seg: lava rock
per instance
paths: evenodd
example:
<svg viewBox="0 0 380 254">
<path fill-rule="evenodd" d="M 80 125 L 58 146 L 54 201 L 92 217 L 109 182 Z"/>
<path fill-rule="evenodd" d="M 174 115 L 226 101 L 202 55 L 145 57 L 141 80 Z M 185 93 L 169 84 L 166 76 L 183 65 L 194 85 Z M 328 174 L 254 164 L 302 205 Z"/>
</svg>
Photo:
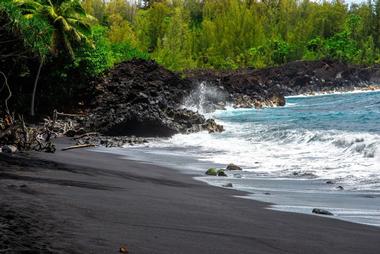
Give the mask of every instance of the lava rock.
<svg viewBox="0 0 380 254">
<path fill-rule="evenodd" d="M 242 170 L 242 168 L 232 163 L 228 165 L 227 165 L 226 169 L 232 171 Z"/>
<path fill-rule="evenodd" d="M 312 211 L 312 213 L 323 215 L 326 215 L 333 216 L 334 214 L 326 210 L 317 208 L 314 208 Z"/>
<path fill-rule="evenodd" d="M 2 152 L 5 153 L 16 153 L 18 149 L 16 149 L 18 148 L 12 145 L 4 145 L 2 148 Z"/>
<path fill-rule="evenodd" d="M 211 132 L 219 132 L 223 131 L 223 127 L 211 119 L 207 120 L 204 116 L 196 112 L 185 109 L 181 107 L 185 97 L 186 97 L 194 90 L 195 86 L 191 80 L 182 78 L 179 74 L 174 73 L 160 66 L 155 61 L 137 60 L 119 63 L 103 77 L 94 82 L 94 86 L 96 91 L 91 106 L 87 111 L 88 118 L 84 120 L 84 126 L 86 126 L 88 132 L 99 132 L 106 136 L 131 136 L 133 135 L 143 137 L 169 137 L 177 133 L 187 133 L 198 132 L 204 130 Z"/>
</svg>

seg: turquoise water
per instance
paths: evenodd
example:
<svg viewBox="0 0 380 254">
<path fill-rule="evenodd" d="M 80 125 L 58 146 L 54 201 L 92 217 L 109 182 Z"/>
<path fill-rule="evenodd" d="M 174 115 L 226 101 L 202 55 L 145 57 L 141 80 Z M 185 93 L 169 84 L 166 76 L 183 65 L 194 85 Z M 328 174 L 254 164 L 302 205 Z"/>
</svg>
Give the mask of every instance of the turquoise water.
<svg viewBox="0 0 380 254">
<path fill-rule="evenodd" d="M 363 190 L 380 191 L 380 92 L 369 92 L 365 93 L 352 93 L 317 96 L 287 98 L 287 105 L 283 107 L 259 109 L 230 109 L 216 112 L 208 116 L 216 119 L 216 121 L 224 125 L 225 129 L 224 133 L 209 134 L 205 132 L 186 135 L 176 135 L 168 140 L 149 145 L 163 150 L 170 149 L 169 153 L 173 153 L 173 149 L 177 149 L 175 153 L 196 157 L 201 161 L 207 161 L 223 165 L 230 163 L 238 164 L 244 168 L 246 178 L 260 176 L 287 178 L 332 180 L 342 186 L 347 190 Z"/>
<path fill-rule="evenodd" d="M 336 94 L 320 96 L 298 97 L 292 97 L 287 99 L 287 106 L 284 108 L 270 108 L 263 110 L 246 110 L 236 111 L 236 110 L 221 112 L 217 114 L 217 118 L 223 121 L 239 123 L 254 123 L 267 125 L 269 129 L 276 131 L 278 127 L 284 130 L 291 129 L 328 130 L 337 130 L 353 132 L 364 132 L 380 134 L 380 92 L 370 92 L 366 93 L 358 93 Z"/>
</svg>

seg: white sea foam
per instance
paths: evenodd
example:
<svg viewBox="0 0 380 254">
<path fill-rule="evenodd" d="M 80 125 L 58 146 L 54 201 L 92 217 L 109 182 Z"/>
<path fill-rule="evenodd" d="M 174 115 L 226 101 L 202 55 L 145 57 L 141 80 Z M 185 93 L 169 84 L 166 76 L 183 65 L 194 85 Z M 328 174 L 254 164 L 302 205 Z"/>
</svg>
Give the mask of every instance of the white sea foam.
<svg viewBox="0 0 380 254">
<path fill-rule="evenodd" d="M 334 91 L 322 92 L 318 92 L 311 94 L 304 94 L 296 95 L 286 96 L 286 98 L 302 98 L 318 96 L 338 95 L 347 94 L 353 94 L 364 93 L 368 93 L 379 92 L 380 90 L 380 86 L 378 86 L 378 88 L 374 90 L 371 90 L 358 88 L 354 90 L 350 91 Z"/>
<path fill-rule="evenodd" d="M 268 126 L 262 125 L 255 125 L 251 123 L 239 124 L 223 123 L 226 130 L 223 134 L 209 134 L 205 132 L 186 135 L 179 134 L 166 141 L 156 143 L 151 145 L 158 147 L 188 147 L 187 153 L 192 153 L 200 159 L 223 164 L 233 163 L 243 166 L 246 171 L 273 176 L 281 177 L 302 176 L 336 180 L 352 189 L 380 189 L 380 168 L 379 157 L 380 135 L 365 133 L 356 133 L 337 131 L 311 131 L 299 129 L 293 130 L 284 130 L 278 129 L 278 131 L 268 130 Z"/>
</svg>

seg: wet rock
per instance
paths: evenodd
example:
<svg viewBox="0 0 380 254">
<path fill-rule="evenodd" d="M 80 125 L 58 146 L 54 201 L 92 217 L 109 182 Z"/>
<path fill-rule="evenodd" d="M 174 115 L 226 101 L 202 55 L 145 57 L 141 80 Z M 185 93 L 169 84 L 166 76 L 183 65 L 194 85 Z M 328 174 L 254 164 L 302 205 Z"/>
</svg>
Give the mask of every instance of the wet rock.
<svg viewBox="0 0 380 254">
<path fill-rule="evenodd" d="M 335 182 L 331 180 L 329 180 L 325 182 L 327 183 L 325 184 L 335 184 Z"/>
<path fill-rule="evenodd" d="M 222 186 L 222 187 L 231 188 L 233 187 L 233 184 L 232 183 L 228 183 L 223 185 Z"/>
<path fill-rule="evenodd" d="M 226 169 L 232 171 L 242 170 L 242 168 L 232 163 L 228 165 L 227 165 Z"/>
<path fill-rule="evenodd" d="M 210 133 L 214 133 L 223 132 L 224 130 L 223 126 L 221 125 L 216 124 L 216 122 L 212 119 L 208 119 L 202 126 L 202 128 L 206 130 Z"/>
<path fill-rule="evenodd" d="M 312 213 L 323 215 L 326 215 L 333 216 L 333 213 L 330 212 L 326 210 L 317 208 L 314 208 L 312 211 Z"/>
<path fill-rule="evenodd" d="M 337 186 L 336 189 L 339 190 L 344 190 L 344 187 L 342 186 Z"/>
<path fill-rule="evenodd" d="M 206 172 L 205 174 L 208 175 L 213 176 L 217 176 L 218 174 L 218 172 L 216 168 L 209 168 Z"/>
<path fill-rule="evenodd" d="M 224 171 L 223 169 L 219 169 L 217 172 L 217 175 L 220 176 L 226 177 L 227 175 Z"/>
<path fill-rule="evenodd" d="M 1 150 L 2 150 L 3 153 L 16 153 L 18 149 L 16 149 L 18 148 L 12 145 L 4 145 Z"/>
<path fill-rule="evenodd" d="M 119 248 L 119 252 L 122 253 L 129 253 L 129 249 L 127 245 L 123 245 Z"/>
<path fill-rule="evenodd" d="M 285 106 L 286 103 L 285 98 L 282 94 L 276 94 L 271 97 L 269 101 L 275 106 Z"/>
</svg>

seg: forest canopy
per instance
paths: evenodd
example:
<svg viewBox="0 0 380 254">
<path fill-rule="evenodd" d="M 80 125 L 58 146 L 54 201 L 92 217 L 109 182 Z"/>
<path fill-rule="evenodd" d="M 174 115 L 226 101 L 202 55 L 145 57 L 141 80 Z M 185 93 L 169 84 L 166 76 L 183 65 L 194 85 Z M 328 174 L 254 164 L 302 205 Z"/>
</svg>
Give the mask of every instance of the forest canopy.
<svg viewBox="0 0 380 254">
<path fill-rule="evenodd" d="M 82 33 L 85 40 L 92 43 L 74 43 L 72 51 L 66 49 L 66 55 L 75 55 L 72 67 L 81 68 L 88 77 L 98 75 L 116 63 L 134 58 L 154 59 L 171 70 L 181 70 L 198 68 L 233 69 L 244 67 L 258 68 L 277 65 L 296 60 L 315 60 L 327 58 L 358 64 L 374 64 L 380 62 L 380 1 L 370 1 L 359 4 L 347 4 L 340 0 L 315 2 L 307 0 L 164 0 L 158 1 L 103 0 L 5 0 L 0 3 L 0 8 L 11 16 L 13 24 L 22 35 L 26 45 L 40 55 L 51 55 L 54 29 L 54 23 L 42 15 L 31 15 L 30 10 L 25 16 L 25 6 L 21 6 L 20 2 L 29 4 L 27 8 L 36 4 L 57 6 L 57 11 L 75 3 L 82 5 L 89 19 L 90 32 Z M 66 39 L 70 42 L 71 35 Z"/>
<path fill-rule="evenodd" d="M 148 1 L 144 3 L 122 0 L 83 0 L 84 7 L 91 15 L 95 16 L 101 25 L 107 27 L 109 37 L 113 43 L 125 41 L 145 52 L 161 64 L 173 70 L 180 70 L 197 68 L 234 69 L 242 67 L 251 67 L 258 68 L 276 65 L 295 60 L 316 60 L 326 58 L 360 64 L 374 64 L 380 62 L 380 1 L 370 1 L 359 4 L 347 4 L 342 0 L 324 1 L 294 0 L 197 0 Z"/>
</svg>

